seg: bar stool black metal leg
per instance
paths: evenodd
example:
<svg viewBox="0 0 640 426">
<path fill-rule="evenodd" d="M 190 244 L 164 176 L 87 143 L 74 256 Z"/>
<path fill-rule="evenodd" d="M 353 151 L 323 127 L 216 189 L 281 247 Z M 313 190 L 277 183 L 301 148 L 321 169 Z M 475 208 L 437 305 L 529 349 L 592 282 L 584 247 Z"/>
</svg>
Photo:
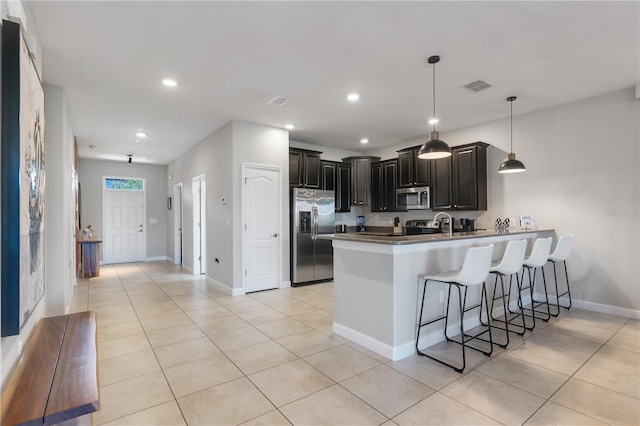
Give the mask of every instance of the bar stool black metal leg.
<svg viewBox="0 0 640 426">
<path fill-rule="evenodd" d="M 418 327 L 416 341 L 415 345 L 417 353 L 421 353 L 418 347 L 420 335 L 420 331 L 422 327 L 422 322 L 424 307 L 424 303 L 425 299 L 427 282 L 429 280 L 425 280 L 423 288 L 422 302 L 421 306 L 420 315 L 418 319 Z"/>
<path fill-rule="evenodd" d="M 459 303 L 460 309 L 460 326 L 461 338 L 462 352 L 463 364 L 461 369 L 456 369 L 454 368 L 457 372 L 462 373 L 466 366 L 466 354 L 465 350 L 466 346 L 465 344 L 464 321 L 464 314 L 465 310 L 464 307 L 465 305 L 462 298 L 460 286 L 456 285 L 458 292 Z M 466 302 L 467 289 L 465 286 L 464 293 L 464 301 Z"/>
</svg>

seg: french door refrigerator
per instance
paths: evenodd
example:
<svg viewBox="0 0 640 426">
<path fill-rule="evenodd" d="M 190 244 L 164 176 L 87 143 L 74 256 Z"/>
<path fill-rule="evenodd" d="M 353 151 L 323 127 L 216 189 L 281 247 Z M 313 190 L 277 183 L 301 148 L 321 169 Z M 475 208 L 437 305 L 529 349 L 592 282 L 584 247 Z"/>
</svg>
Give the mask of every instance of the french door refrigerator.
<svg viewBox="0 0 640 426">
<path fill-rule="evenodd" d="M 303 188 L 294 188 L 292 196 L 292 266 L 292 286 L 313 282 L 333 279 L 333 252 L 331 240 L 317 238 L 323 234 L 333 234 L 335 230 L 335 206 L 334 191 L 319 190 Z"/>
</svg>

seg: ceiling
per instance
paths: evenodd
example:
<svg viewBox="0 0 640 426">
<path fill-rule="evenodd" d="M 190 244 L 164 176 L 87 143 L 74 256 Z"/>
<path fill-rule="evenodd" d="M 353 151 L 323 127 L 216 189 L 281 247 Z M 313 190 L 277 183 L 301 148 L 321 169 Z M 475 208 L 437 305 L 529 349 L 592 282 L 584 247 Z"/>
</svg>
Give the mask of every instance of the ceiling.
<svg viewBox="0 0 640 426">
<path fill-rule="evenodd" d="M 508 96 L 516 94 L 515 115 L 633 86 L 640 78 L 640 2 L 617 2 L 518 2 L 324 2 L 50 1 L 28 1 L 42 42 L 43 82 L 64 87 L 81 157 L 123 161 L 132 153 L 134 161 L 166 165 L 230 120 L 241 120 L 279 127 L 291 122 L 297 126 L 289 135 L 292 140 L 351 150 L 375 149 L 426 137 L 431 129 L 427 122 L 432 115 L 432 66 L 426 63 L 427 56 L 440 55 L 436 78 L 438 130 L 447 131 L 509 116 Z M 462 86 L 481 78 L 493 86 L 476 94 Z M 280 108 L 266 103 L 277 95 L 290 100 Z M 174 77 L 179 85 L 171 89 L 160 84 L 163 77 Z M 348 92 L 359 92 L 360 100 L 354 103 L 345 100 Z M 148 134 L 144 142 L 136 142 L 136 131 Z M 366 136 L 371 141 L 365 146 L 358 141 Z"/>
</svg>

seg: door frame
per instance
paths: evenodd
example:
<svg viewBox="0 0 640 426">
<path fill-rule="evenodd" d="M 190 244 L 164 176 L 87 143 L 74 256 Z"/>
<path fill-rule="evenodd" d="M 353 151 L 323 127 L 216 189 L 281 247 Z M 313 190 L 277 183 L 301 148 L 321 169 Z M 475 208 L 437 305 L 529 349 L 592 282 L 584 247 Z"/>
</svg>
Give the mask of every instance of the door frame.
<svg viewBox="0 0 640 426">
<path fill-rule="evenodd" d="M 175 184 L 173 190 L 173 206 L 174 212 L 173 216 L 174 222 L 173 226 L 174 230 L 174 264 L 179 265 L 183 265 L 183 238 L 184 232 L 183 225 L 184 221 L 183 216 L 183 199 L 184 195 L 183 192 L 184 188 L 182 182 Z"/>
<path fill-rule="evenodd" d="M 242 222 L 241 226 L 242 230 L 241 246 L 242 258 L 242 267 L 241 271 L 242 283 L 242 290 L 246 295 L 246 276 L 243 271 L 245 271 L 247 266 L 246 258 L 247 236 L 245 229 L 246 220 L 247 216 L 246 187 L 245 183 L 247 178 L 247 168 L 255 169 L 276 171 L 278 175 L 277 183 L 279 191 L 278 204 L 278 234 L 281 238 L 278 238 L 278 269 L 277 280 L 278 288 L 283 288 L 283 242 L 284 238 L 283 231 L 283 197 L 282 180 L 283 168 L 279 166 L 268 165 L 252 163 L 243 163 L 242 164 L 241 184 L 242 192 L 241 196 L 242 204 Z"/>
<path fill-rule="evenodd" d="M 143 180 L 143 190 L 128 190 L 133 192 L 142 192 L 143 196 L 143 210 L 142 214 L 143 218 L 143 230 L 142 234 L 143 242 L 142 241 L 143 252 L 141 261 L 145 261 L 147 252 L 147 244 L 146 231 L 147 225 L 146 220 L 146 209 L 147 205 L 146 188 L 147 190 L 146 178 L 142 177 L 109 175 L 102 175 L 101 183 L 102 201 L 102 220 L 103 242 L 101 264 L 107 264 L 105 254 L 106 250 L 104 246 L 107 242 L 106 233 L 106 195 L 108 192 L 119 191 L 126 192 L 127 190 L 107 189 L 106 186 L 106 179 L 110 178 L 119 179 L 126 179 Z"/>
<path fill-rule="evenodd" d="M 193 271 L 194 275 L 202 275 L 206 274 L 207 256 L 206 221 L 206 174 L 202 174 L 192 178 L 193 213 Z M 196 217 L 198 210 L 200 215 L 200 228 L 198 229 Z M 201 191 L 199 198 L 195 188 L 200 189 L 204 183 L 204 191 Z M 200 260 L 196 259 L 200 253 Z"/>
</svg>

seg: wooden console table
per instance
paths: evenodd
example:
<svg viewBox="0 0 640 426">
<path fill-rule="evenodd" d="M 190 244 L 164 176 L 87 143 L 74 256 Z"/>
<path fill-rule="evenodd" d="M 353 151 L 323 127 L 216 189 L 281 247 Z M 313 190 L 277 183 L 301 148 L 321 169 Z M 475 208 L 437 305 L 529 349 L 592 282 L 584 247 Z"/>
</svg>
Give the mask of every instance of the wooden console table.
<svg viewBox="0 0 640 426">
<path fill-rule="evenodd" d="M 99 244 L 103 242 L 101 239 L 96 239 L 84 240 L 78 239 L 77 243 L 79 247 L 79 254 L 78 277 L 83 278 L 87 278 L 98 277 L 100 272 L 99 267 Z"/>
</svg>

